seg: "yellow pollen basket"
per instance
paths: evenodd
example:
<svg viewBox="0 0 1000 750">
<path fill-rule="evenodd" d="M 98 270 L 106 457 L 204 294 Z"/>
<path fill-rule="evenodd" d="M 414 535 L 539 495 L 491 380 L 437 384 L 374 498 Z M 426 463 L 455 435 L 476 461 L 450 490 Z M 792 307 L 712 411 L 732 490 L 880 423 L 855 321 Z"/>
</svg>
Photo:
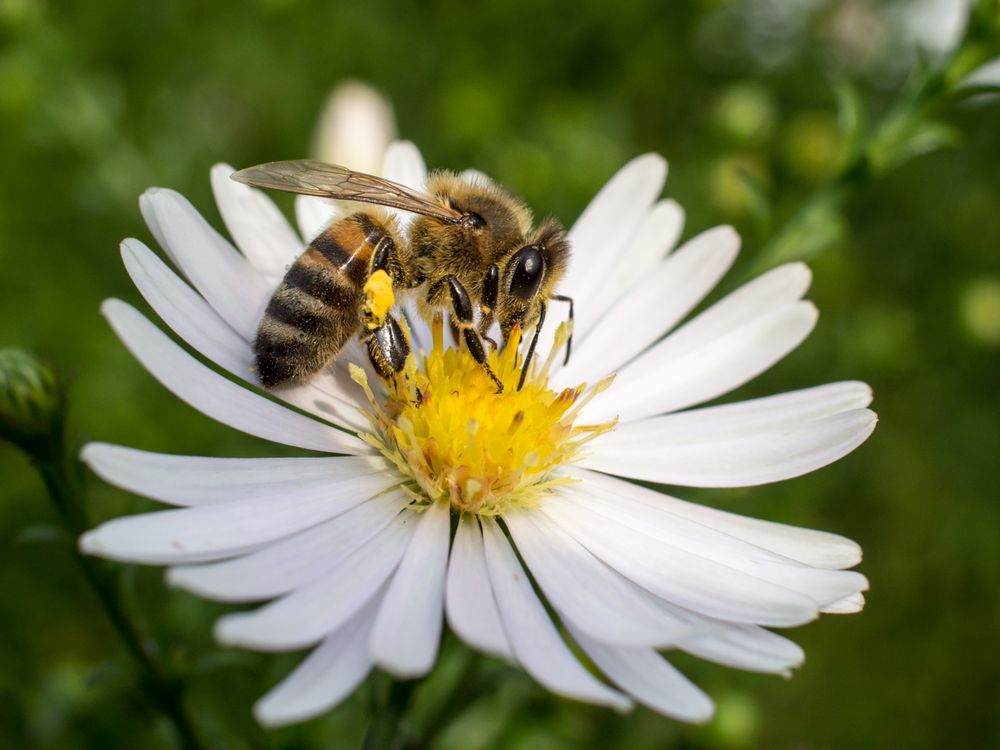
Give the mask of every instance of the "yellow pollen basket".
<svg viewBox="0 0 1000 750">
<path fill-rule="evenodd" d="M 518 350 L 522 332 L 516 327 L 502 352 L 489 354 L 490 365 L 505 388 L 499 395 L 490 377 L 465 349 L 443 349 L 442 320 L 437 316 L 433 326 L 433 349 L 418 358 L 411 354 L 403 370 L 386 383 L 388 394 L 382 404 L 375 398 L 362 369 L 352 366 L 352 377 L 364 387 L 372 407 L 368 414 L 374 432 L 361 436 L 395 464 L 411 481 L 407 486 L 418 508 L 446 499 L 456 511 L 493 516 L 517 507 L 535 507 L 553 487 L 572 480 L 554 475 L 554 470 L 576 458 L 583 444 L 614 427 L 615 421 L 597 425 L 574 425 L 574 421 L 583 405 L 612 382 L 613 375 L 589 389 L 584 385 L 556 393 L 548 388 L 548 372 L 554 356 L 540 366 L 532 367 L 521 390 L 517 390 L 521 361 Z M 569 327 L 564 324 L 558 331 L 553 352 L 557 352 L 568 338 Z"/>
<path fill-rule="evenodd" d="M 371 274 L 364 286 L 363 290 L 365 295 L 364 312 L 368 321 L 367 325 L 370 330 L 381 326 L 395 302 L 391 278 L 384 270 L 378 270 Z"/>
</svg>

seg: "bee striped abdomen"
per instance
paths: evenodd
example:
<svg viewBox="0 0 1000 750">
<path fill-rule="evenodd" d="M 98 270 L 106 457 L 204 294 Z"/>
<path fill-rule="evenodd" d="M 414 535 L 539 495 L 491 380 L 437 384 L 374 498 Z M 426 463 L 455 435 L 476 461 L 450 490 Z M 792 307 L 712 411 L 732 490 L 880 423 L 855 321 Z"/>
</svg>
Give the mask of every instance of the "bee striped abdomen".
<svg viewBox="0 0 1000 750">
<path fill-rule="evenodd" d="M 316 238 L 291 267 L 267 307 L 256 338 L 255 349 L 258 376 L 263 386 L 273 387 L 308 377 L 321 369 L 337 354 L 360 327 L 364 284 L 368 276 L 373 249 L 386 233 L 385 229 L 368 214 L 358 213 L 335 222 Z"/>
</svg>

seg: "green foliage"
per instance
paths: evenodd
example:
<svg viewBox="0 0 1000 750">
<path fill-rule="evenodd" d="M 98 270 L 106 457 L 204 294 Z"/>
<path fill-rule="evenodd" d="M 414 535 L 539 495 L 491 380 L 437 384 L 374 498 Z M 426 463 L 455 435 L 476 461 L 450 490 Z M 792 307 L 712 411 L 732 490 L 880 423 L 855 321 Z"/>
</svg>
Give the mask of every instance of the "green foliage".
<svg viewBox="0 0 1000 750">
<path fill-rule="evenodd" d="M 0 262 L 4 267 L 0 345 L 32 348 L 72 377 L 71 422 L 76 438 L 105 440 L 166 452 L 213 455 L 273 455 L 283 450 L 234 433 L 181 406 L 132 360 L 98 315 L 99 301 L 113 295 L 141 305 L 121 266 L 115 246 L 126 235 L 154 245 L 135 202 L 150 184 L 178 188 L 218 226 L 207 171 L 218 160 L 240 166 L 307 155 L 316 114 L 331 86 L 348 77 L 370 80 L 394 101 L 402 135 L 418 143 L 432 166 L 482 169 L 522 193 L 540 214 L 553 213 L 569 223 L 616 168 L 633 155 L 655 149 L 672 160 L 668 192 L 688 211 L 685 238 L 722 221 L 735 224 L 745 239 L 737 277 L 794 258 L 814 258 L 814 298 L 823 313 L 817 332 L 797 353 L 736 396 L 761 394 L 838 379 L 861 378 L 873 384 L 881 425 L 870 442 L 842 462 L 808 477 L 749 491 L 676 492 L 742 513 L 844 533 L 863 543 L 872 590 L 863 615 L 825 620 L 789 634 L 806 648 L 808 660 L 791 681 L 740 673 L 681 657 L 676 663 L 719 701 L 719 716 L 706 727 L 684 727 L 643 710 L 624 716 L 551 697 L 519 672 L 485 660 L 489 690 L 469 690 L 460 722 L 441 710 L 466 651 L 450 639 L 436 673 L 414 693 L 414 721 L 442 725 L 441 748 L 754 748 L 987 747 L 1000 745 L 1000 593 L 1000 507 L 997 481 L 1000 263 L 1000 105 L 982 96 L 955 106 L 954 84 L 1000 50 L 996 0 L 976 2 L 967 45 L 945 71 L 932 55 L 922 70 L 879 3 L 627 2 L 608 4 L 501 2 L 482 4 L 259 0 L 247 3 L 0 0 Z M 0 446 L 0 622 L 0 746 L 7 748 L 170 748 L 171 730 L 140 696 L 136 677 L 58 533 L 43 488 L 20 452 Z M 164 588 L 160 571 L 141 569 L 121 580 L 123 597 L 169 675 L 183 677 L 187 704 L 205 744 L 221 748 L 359 748 L 369 707 L 385 698 L 377 675 L 337 710 L 302 726 L 264 732 L 249 717 L 252 703 L 299 659 L 221 650 L 211 641 L 211 623 L 225 608 Z M 92 522 L 154 506 L 94 480 L 89 487 Z M 807 18 L 790 15 L 792 6 L 814 6 Z"/>
<path fill-rule="evenodd" d="M 30 353 L 20 349 L 0 349 L 0 438 L 18 446 L 32 454 L 36 454 L 43 448 L 50 434 L 59 430 L 64 402 L 64 395 L 52 370 Z"/>
</svg>

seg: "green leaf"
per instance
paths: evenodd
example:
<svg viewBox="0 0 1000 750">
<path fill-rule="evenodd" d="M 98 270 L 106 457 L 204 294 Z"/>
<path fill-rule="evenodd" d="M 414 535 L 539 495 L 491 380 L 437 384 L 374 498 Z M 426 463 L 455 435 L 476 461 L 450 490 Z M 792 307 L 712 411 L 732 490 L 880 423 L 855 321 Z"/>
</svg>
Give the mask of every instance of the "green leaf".
<svg viewBox="0 0 1000 750">
<path fill-rule="evenodd" d="M 190 672 L 190 677 L 201 677 L 215 672 L 244 669 L 251 670 L 259 665 L 260 661 L 258 657 L 247 652 L 234 650 L 216 650 L 208 653 L 197 660 Z"/>
<path fill-rule="evenodd" d="M 943 123 L 931 121 L 921 123 L 914 127 L 907 137 L 897 144 L 891 156 L 887 165 L 889 169 L 895 169 L 913 159 L 945 148 L 956 147 L 961 139 L 956 129 Z"/>
<path fill-rule="evenodd" d="M 794 216 L 761 250 L 752 267 L 751 275 L 756 275 L 780 264 L 796 261 L 807 261 L 814 258 L 840 241 L 847 234 L 846 224 L 841 214 L 836 193 L 828 193 L 807 206 Z"/>
<path fill-rule="evenodd" d="M 773 210 L 771 199 L 762 181 L 754 174 L 747 169 L 737 168 L 737 176 L 747 189 L 747 203 L 750 214 L 762 232 L 770 226 Z"/>
<path fill-rule="evenodd" d="M 837 113 L 838 122 L 846 145 L 848 158 L 853 157 L 857 152 L 861 144 L 866 120 L 863 101 L 857 86 L 846 78 L 834 82 L 833 89 Z"/>
<path fill-rule="evenodd" d="M 110 684 L 117 684 L 124 680 L 132 677 L 132 671 L 124 664 L 117 660 L 104 660 L 98 663 L 93 666 L 86 678 L 86 687 L 93 688 Z"/>
<path fill-rule="evenodd" d="M 38 523 L 24 527 L 14 537 L 15 544 L 32 544 L 39 543 L 72 545 L 72 540 L 69 534 L 62 528 L 50 523 Z"/>
</svg>

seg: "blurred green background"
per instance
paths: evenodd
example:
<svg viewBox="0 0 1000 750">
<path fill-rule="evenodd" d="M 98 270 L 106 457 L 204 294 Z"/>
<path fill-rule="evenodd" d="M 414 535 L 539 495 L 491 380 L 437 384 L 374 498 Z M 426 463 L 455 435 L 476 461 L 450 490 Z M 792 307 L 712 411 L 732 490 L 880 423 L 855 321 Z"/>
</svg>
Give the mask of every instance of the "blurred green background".
<svg viewBox="0 0 1000 750">
<path fill-rule="evenodd" d="M 961 30 L 961 16 L 939 10 L 960 3 L 803 0 L 581 3 L 327 2 L 165 2 L 0 0 L 0 345 L 31 347 L 72 380 L 71 431 L 76 440 L 99 439 L 168 452 L 215 455 L 273 455 L 277 449 L 214 424 L 167 394 L 126 352 L 97 313 L 100 300 L 114 295 L 144 307 L 119 262 L 117 243 L 128 235 L 153 243 L 140 218 L 136 197 L 150 184 L 180 189 L 219 227 L 207 171 L 218 160 L 241 166 L 308 155 L 316 115 L 331 87 L 348 77 L 367 80 L 393 99 L 401 135 L 417 142 L 431 166 L 482 169 L 523 194 L 536 209 L 571 222 L 607 178 L 631 156 L 654 149 L 672 162 L 667 192 L 687 209 L 686 238 L 717 223 L 733 223 L 744 237 L 743 257 L 729 284 L 749 272 L 781 223 L 838 171 L 849 144 L 836 104 L 838 81 L 851 81 L 870 122 L 884 114 L 920 58 L 935 66 Z M 801 479 L 745 491 L 683 492 L 687 497 L 752 515 L 844 533 L 862 543 L 872 587 L 864 614 L 824 619 L 790 634 L 809 654 L 792 680 L 745 674 L 686 658 L 675 661 L 719 702 L 717 717 L 706 727 L 686 727 L 643 710 L 624 716 L 553 698 L 516 670 L 486 664 L 498 687 L 482 696 L 438 740 L 441 748 L 743 748 L 998 747 L 1000 739 L 1000 482 L 1000 103 L 986 98 L 947 109 L 938 132 L 954 143 L 850 189 L 843 212 L 824 213 L 805 239 L 824 239 L 811 296 L 823 312 L 816 332 L 796 353 L 737 395 L 755 395 L 854 377 L 873 384 L 881 424 L 870 442 L 838 464 Z M 20 452 L 0 444 L 0 748 L 169 748 L 169 733 L 142 700 L 110 628 L 74 564 L 39 480 Z M 210 622 L 225 608 L 165 589 L 159 569 L 126 569 L 121 593 L 169 667 L 188 678 L 188 700 L 203 738 L 212 747 L 311 748 L 358 747 L 369 702 L 385 685 L 377 677 L 330 715 L 294 728 L 267 733 L 253 726 L 249 706 L 298 659 L 215 649 Z M 418 695 L 417 712 L 431 713 L 469 654 L 449 638 L 439 668 Z M 91 479 L 89 499 L 93 521 L 152 506 Z"/>
</svg>

